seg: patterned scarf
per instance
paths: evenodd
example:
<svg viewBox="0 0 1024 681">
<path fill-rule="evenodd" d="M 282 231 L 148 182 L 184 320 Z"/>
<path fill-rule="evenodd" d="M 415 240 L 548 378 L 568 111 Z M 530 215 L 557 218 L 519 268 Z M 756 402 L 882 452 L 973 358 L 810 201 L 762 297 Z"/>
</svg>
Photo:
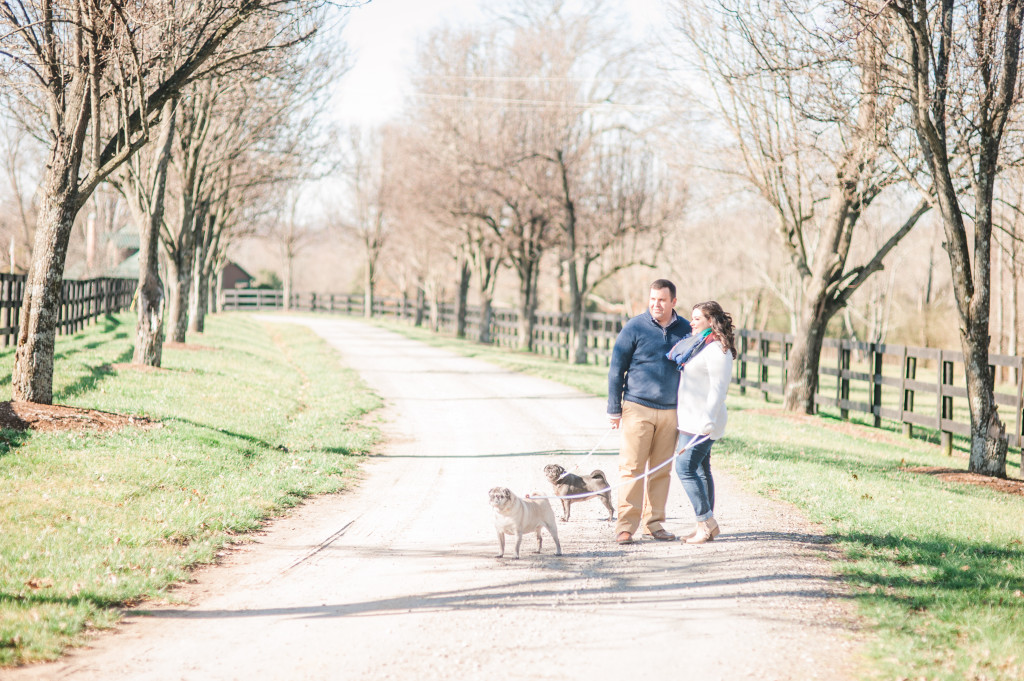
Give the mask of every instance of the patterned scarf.
<svg viewBox="0 0 1024 681">
<path fill-rule="evenodd" d="M 667 358 L 673 361 L 677 364 L 679 371 L 683 371 L 686 364 L 708 344 L 717 340 L 717 336 L 712 333 L 712 329 L 708 328 L 698 335 L 691 335 L 678 342 L 667 354 Z"/>
</svg>

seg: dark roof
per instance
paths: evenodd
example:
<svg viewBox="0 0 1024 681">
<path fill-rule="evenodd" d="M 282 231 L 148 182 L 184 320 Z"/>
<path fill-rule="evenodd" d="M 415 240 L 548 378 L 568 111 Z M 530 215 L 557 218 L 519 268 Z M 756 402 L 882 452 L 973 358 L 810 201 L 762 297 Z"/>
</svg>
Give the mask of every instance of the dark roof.
<svg viewBox="0 0 1024 681">
<path fill-rule="evenodd" d="M 242 276 L 250 280 L 254 278 L 243 268 L 234 261 L 229 261 L 224 265 L 224 270 L 227 270 L 229 268 L 233 268 L 237 270 Z"/>
<path fill-rule="evenodd" d="M 114 278 L 126 278 L 131 279 L 138 278 L 139 274 L 139 254 L 136 252 L 126 258 L 117 265 L 108 269 L 103 272 L 102 276 Z"/>
<path fill-rule="evenodd" d="M 133 225 L 127 225 L 108 236 L 108 241 L 116 247 L 120 249 L 133 249 L 138 250 L 140 247 L 140 238 L 137 228 Z"/>
</svg>

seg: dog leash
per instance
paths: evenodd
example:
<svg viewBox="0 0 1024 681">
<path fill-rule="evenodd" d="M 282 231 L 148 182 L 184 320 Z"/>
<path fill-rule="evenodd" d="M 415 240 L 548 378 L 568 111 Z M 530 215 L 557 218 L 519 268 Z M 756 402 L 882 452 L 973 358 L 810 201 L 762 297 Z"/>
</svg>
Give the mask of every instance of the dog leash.
<svg viewBox="0 0 1024 681">
<path fill-rule="evenodd" d="M 688 443 L 673 454 L 671 458 L 663 462 L 657 466 L 636 477 L 628 477 L 623 481 L 616 485 L 610 485 L 604 489 L 597 491 L 564 496 L 550 495 L 541 496 L 527 495 L 526 498 L 535 499 L 581 499 L 603 494 L 623 486 L 629 483 L 641 480 L 647 477 L 669 464 L 673 462 L 685 451 L 711 438 L 709 433 L 701 435 L 693 435 Z"/>
<path fill-rule="evenodd" d="M 573 471 L 579 471 L 582 464 L 586 462 L 615 429 L 613 428 L 609 428 L 600 439 L 582 460 L 574 466 Z M 560 480 L 567 475 L 572 474 L 572 471 L 566 470 L 556 480 Z"/>
</svg>

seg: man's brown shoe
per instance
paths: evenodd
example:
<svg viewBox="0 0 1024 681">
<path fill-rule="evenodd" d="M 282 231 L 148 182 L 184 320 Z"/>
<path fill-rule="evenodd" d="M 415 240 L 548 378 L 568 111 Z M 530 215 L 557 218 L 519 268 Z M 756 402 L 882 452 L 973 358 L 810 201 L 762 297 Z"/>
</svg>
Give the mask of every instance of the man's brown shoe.
<svg viewBox="0 0 1024 681">
<path fill-rule="evenodd" d="M 678 538 L 673 534 L 663 529 L 660 529 L 652 533 L 642 535 L 646 538 L 662 541 L 674 541 Z"/>
<path fill-rule="evenodd" d="M 627 531 L 621 531 L 617 536 L 615 541 L 619 544 L 629 544 L 633 543 L 633 539 L 631 533 Z"/>
</svg>

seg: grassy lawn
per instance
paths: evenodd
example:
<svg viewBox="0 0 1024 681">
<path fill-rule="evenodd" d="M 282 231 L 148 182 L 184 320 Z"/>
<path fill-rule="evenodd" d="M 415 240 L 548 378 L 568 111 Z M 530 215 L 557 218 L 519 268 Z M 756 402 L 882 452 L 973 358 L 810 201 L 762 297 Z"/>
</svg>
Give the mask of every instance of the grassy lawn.
<svg viewBox="0 0 1024 681">
<path fill-rule="evenodd" d="M 108 317 L 78 335 L 58 338 L 54 403 L 150 417 L 161 424 L 152 430 L 126 428 L 116 432 L 56 433 L 0 431 L 0 666 L 53 658 L 90 628 L 111 626 L 119 617 L 119 608 L 146 598 L 165 598 L 172 583 L 188 578 L 188 568 L 214 560 L 218 549 L 308 496 L 341 490 L 378 434 L 359 420 L 380 403 L 311 331 L 300 326 L 259 323 L 239 314 L 209 318 L 206 333 L 189 336 L 190 348 L 164 350 L 163 369 L 151 372 L 114 366 L 131 360 L 135 320 L 133 314 Z M 0 350 L 0 382 L 9 388 L 14 349 Z"/>
<path fill-rule="evenodd" d="M 1024 678 L 1024 545 L 1024 498 L 904 471 L 913 466 L 949 466 L 966 470 L 965 442 L 957 439 L 954 458 L 945 457 L 933 443 L 900 437 L 898 423 L 879 430 L 844 421 L 829 411 L 812 420 L 786 418 L 779 405 L 739 393 L 730 395 L 730 432 L 716 447 L 715 463 L 740 477 L 756 492 L 791 502 L 826 531 L 841 548 L 845 559 L 834 567 L 845 578 L 873 635 L 873 677 L 892 679 L 924 679 L 998 681 Z M 438 336 L 395 322 L 384 325 L 416 338 L 511 368 L 552 379 L 596 395 L 606 395 L 606 369 L 572 366 L 534 355 L 505 351 Z M 1019 479 L 1018 452 L 1012 452 L 1008 474 Z"/>
</svg>

